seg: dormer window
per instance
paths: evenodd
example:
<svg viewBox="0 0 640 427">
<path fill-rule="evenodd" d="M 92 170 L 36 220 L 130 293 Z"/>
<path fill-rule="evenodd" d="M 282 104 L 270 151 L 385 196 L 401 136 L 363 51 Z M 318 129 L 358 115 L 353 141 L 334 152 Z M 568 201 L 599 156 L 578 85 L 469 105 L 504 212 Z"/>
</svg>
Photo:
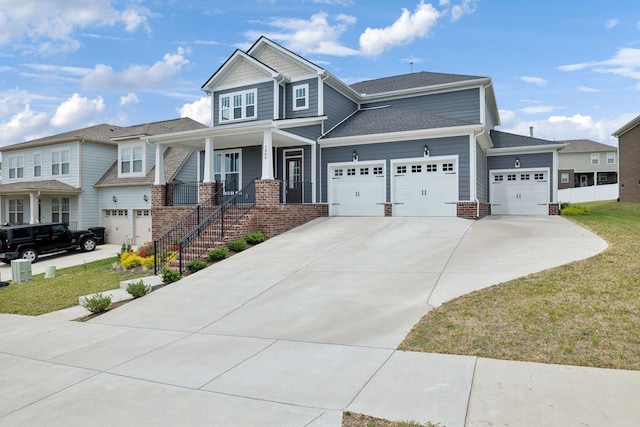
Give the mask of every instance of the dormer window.
<svg viewBox="0 0 640 427">
<path fill-rule="evenodd" d="M 294 111 L 298 110 L 309 109 L 309 86 L 310 85 L 306 84 L 301 85 L 293 86 L 292 90 L 293 92 L 293 109 Z"/>
<path fill-rule="evenodd" d="M 144 148 L 142 144 L 138 145 L 131 145 L 121 146 L 119 149 L 119 176 L 136 175 L 144 175 Z"/>
<path fill-rule="evenodd" d="M 257 90 L 253 89 L 248 91 L 238 92 L 221 95 L 219 99 L 220 108 L 219 119 L 220 123 L 242 120 L 256 119 L 256 106 Z"/>
</svg>

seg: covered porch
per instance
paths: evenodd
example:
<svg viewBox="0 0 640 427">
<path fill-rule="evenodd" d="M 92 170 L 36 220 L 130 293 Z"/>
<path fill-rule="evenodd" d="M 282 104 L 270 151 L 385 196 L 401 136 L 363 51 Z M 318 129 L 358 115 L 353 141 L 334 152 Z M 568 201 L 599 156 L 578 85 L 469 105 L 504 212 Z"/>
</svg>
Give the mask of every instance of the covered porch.
<svg viewBox="0 0 640 427">
<path fill-rule="evenodd" d="M 56 180 L 42 180 L 44 181 L 20 182 L 0 185 L 0 222 L 11 224 L 33 224 L 49 222 L 63 222 L 75 229 L 80 215 L 80 196 L 83 190 Z"/>
</svg>

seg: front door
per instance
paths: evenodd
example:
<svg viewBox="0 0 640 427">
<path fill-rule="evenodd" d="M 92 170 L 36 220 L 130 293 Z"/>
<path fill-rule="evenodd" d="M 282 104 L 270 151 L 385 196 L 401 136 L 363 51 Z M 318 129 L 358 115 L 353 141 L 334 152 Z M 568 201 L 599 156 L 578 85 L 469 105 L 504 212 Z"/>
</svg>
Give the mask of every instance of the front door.
<svg viewBox="0 0 640 427">
<path fill-rule="evenodd" d="M 302 157 L 292 157 L 286 159 L 285 193 L 286 203 L 302 203 L 303 192 L 302 189 L 303 185 L 302 180 Z"/>
<path fill-rule="evenodd" d="M 581 175 L 580 178 L 580 186 L 582 187 L 586 187 L 588 184 L 588 177 L 585 175 Z"/>
</svg>

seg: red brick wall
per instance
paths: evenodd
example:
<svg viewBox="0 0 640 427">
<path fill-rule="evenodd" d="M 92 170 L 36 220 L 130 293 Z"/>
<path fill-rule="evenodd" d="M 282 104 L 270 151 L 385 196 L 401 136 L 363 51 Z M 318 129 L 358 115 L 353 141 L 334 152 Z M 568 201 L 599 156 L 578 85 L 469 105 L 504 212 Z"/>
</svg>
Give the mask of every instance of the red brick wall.
<svg viewBox="0 0 640 427">
<path fill-rule="evenodd" d="M 550 203 L 549 206 L 549 215 L 559 215 L 560 213 L 560 208 L 559 203 Z"/>
<path fill-rule="evenodd" d="M 304 204 L 300 205 L 296 204 L 291 205 L 259 206 L 255 208 L 257 221 L 256 226 L 258 230 L 263 232 L 266 238 L 270 238 L 317 218 L 328 216 L 328 204 Z"/>
<path fill-rule="evenodd" d="M 152 223 L 152 240 L 156 240 L 172 227 L 174 226 L 187 215 L 193 211 L 194 206 L 164 206 L 160 207 L 151 207 Z"/>
<path fill-rule="evenodd" d="M 274 180 L 255 180 L 255 188 L 256 206 L 276 206 L 280 204 L 280 181 Z"/>
<path fill-rule="evenodd" d="M 153 185 L 151 193 L 151 208 L 159 208 L 165 206 L 165 201 L 166 191 L 164 185 Z"/>
<path fill-rule="evenodd" d="M 216 191 L 217 183 L 209 183 L 199 182 L 199 204 L 203 204 L 207 202 L 212 198 Z"/>
<path fill-rule="evenodd" d="M 491 214 L 491 205 L 488 203 L 480 203 L 479 216 L 478 215 L 478 209 L 477 204 L 474 200 L 474 202 L 457 202 L 457 217 L 474 220 L 477 219 L 482 218 Z"/>
<path fill-rule="evenodd" d="M 392 205 L 391 203 L 385 203 L 384 206 L 384 215 L 385 217 L 389 217 L 393 216 L 393 212 Z"/>
<path fill-rule="evenodd" d="M 640 203 L 640 125 L 636 127 L 620 136 L 619 138 L 619 151 L 618 155 L 619 163 L 619 194 L 621 202 Z"/>
</svg>

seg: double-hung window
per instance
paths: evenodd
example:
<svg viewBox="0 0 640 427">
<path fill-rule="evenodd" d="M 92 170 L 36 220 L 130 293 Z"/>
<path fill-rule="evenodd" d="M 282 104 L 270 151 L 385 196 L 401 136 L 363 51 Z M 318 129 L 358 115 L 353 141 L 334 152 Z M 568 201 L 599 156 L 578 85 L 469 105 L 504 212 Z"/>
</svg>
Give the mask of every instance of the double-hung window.
<svg viewBox="0 0 640 427">
<path fill-rule="evenodd" d="M 9 178 L 12 179 L 19 178 L 23 178 L 24 174 L 24 156 L 21 155 L 17 156 L 9 156 Z"/>
<path fill-rule="evenodd" d="M 220 123 L 241 120 L 256 119 L 256 105 L 257 91 L 254 89 L 249 91 L 238 92 L 220 95 L 219 102 L 219 110 L 220 108 L 219 119 Z"/>
<path fill-rule="evenodd" d="M 60 198 L 55 197 L 51 199 L 52 222 L 58 222 L 69 223 L 69 212 L 70 200 L 68 197 L 64 197 Z"/>
<path fill-rule="evenodd" d="M 24 220 L 24 203 L 22 199 L 9 199 L 9 223 L 14 224 L 22 224 Z"/>
<path fill-rule="evenodd" d="M 135 146 L 121 147 L 119 150 L 120 153 L 119 160 L 120 165 L 119 170 L 119 175 L 138 174 L 143 173 L 143 163 L 144 153 L 143 146 Z"/>
<path fill-rule="evenodd" d="M 591 164 L 593 165 L 597 165 L 599 164 L 599 160 L 600 158 L 599 153 L 592 153 L 591 156 Z"/>
<path fill-rule="evenodd" d="M 42 154 L 40 153 L 34 153 L 33 156 L 33 176 L 36 177 L 41 177 L 42 175 Z"/>
<path fill-rule="evenodd" d="M 61 150 L 57 151 L 51 151 L 51 175 L 68 175 L 70 171 L 70 154 L 69 150 Z"/>
<path fill-rule="evenodd" d="M 309 109 L 309 86 L 310 85 L 306 84 L 301 85 L 293 86 L 292 90 L 293 92 L 293 105 L 292 109 L 295 111 L 298 110 Z"/>
<path fill-rule="evenodd" d="M 606 155 L 606 160 L 607 164 L 615 164 L 615 152 L 608 152 Z"/>
</svg>

